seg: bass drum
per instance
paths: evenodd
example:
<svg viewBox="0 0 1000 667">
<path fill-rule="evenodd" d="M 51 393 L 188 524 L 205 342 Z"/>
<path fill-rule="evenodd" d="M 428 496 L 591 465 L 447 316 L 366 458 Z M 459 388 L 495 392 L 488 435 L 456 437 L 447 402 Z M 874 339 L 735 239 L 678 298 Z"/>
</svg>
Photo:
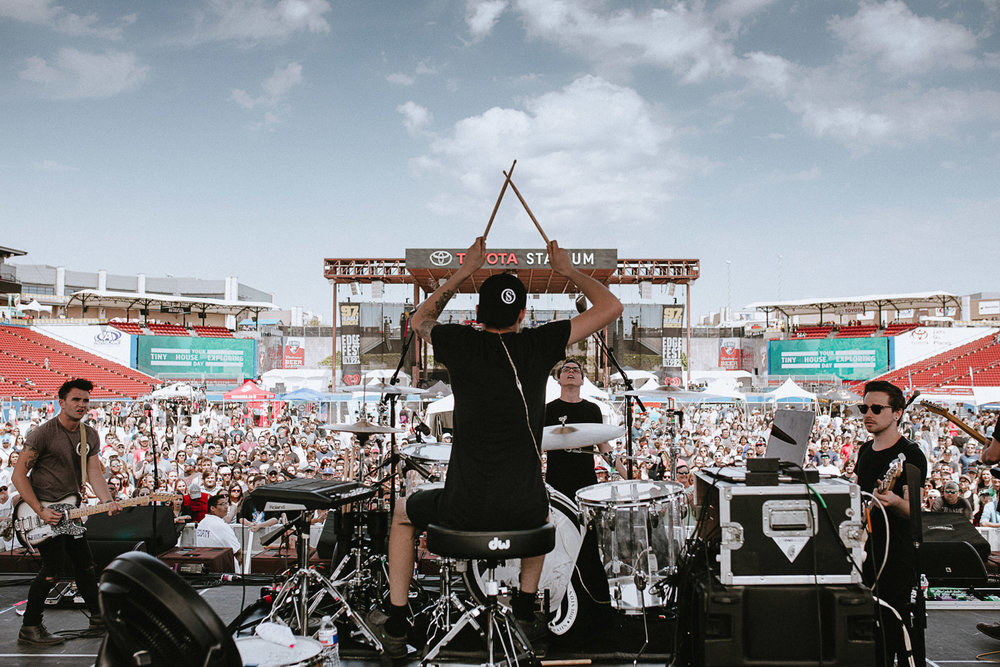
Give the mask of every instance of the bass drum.
<svg viewBox="0 0 1000 667">
<path fill-rule="evenodd" d="M 556 529 L 556 543 L 552 552 L 546 554 L 539 584 L 539 591 L 548 591 L 550 609 L 555 611 L 555 615 L 549 622 L 550 631 L 560 636 L 568 631 L 576 618 L 579 607 L 580 594 L 572 583 L 572 578 L 585 533 L 585 526 L 581 520 L 576 504 L 564 495 L 546 484 L 549 495 L 550 519 Z M 485 598 L 484 588 L 485 568 L 482 561 L 471 561 L 469 569 L 463 575 L 467 589 L 477 602 L 482 602 Z M 501 585 L 516 587 L 519 583 L 520 559 L 510 559 L 496 569 L 496 576 Z"/>
</svg>

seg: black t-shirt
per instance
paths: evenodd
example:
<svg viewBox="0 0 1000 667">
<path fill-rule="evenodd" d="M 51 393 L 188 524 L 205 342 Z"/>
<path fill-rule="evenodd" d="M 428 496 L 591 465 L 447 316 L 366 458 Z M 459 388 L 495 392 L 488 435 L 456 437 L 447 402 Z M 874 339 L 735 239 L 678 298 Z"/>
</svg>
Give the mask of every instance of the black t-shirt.
<svg viewBox="0 0 1000 667">
<path fill-rule="evenodd" d="M 547 453 L 546 481 L 551 486 L 571 499 L 575 498 L 576 491 L 583 487 L 597 483 L 593 455 L 554 450 Z M 545 426 L 559 425 L 561 417 L 566 417 L 565 424 L 586 423 L 603 423 L 603 416 L 598 405 L 590 401 L 584 400 L 573 403 L 557 399 L 546 405 Z"/>
<path fill-rule="evenodd" d="M 1000 441 L 1000 419 L 998 419 L 994 426 L 993 435 L 994 440 Z"/>
<path fill-rule="evenodd" d="M 49 501 L 59 500 L 70 494 L 81 495 L 81 463 L 78 448 L 80 444 L 80 430 L 70 432 L 60 424 L 57 417 L 45 422 L 30 432 L 25 439 L 25 449 L 34 448 L 38 453 L 34 464 L 29 473 L 29 480 L 32 488 L 39 499 Z M 96 456 L 100 450 L 100 438 L 98 433 L 93 427 L 86 425 L 87 435 L 88 457 Z"/>
<path fill-rule="evenodd" d="M 888 560 L 879 584 L 885 598 L 898 609 L 896 602 L 901 602 L 908 593 L 909 587 L 915 583 L 917 575 L 916 553 L 913 544 L 910 520 L 887 509 L 890 530 Z M 901 436 L 893 446 L 880 451 L 873 450 L 873 441 L 865 442 L 859 449 L 855 471 L 861 490 L 870 493 L 885 475 L 892 461 L 903 453 L 906 463 L 915 465 L 920 470 L 918 487 L 922 487 L 927 473 L 927 460 L 917 444 Z M 867 544 L 869 555 L 864 564 L 866 583 L 871 586 L 874 573 L 884 558 L 885 548 L 885 523 L 877 506 L 871 509 L 872 533 Z M 903 498 L 906 482 L 905 471 L 898 477 L 890 488 L 891 492 Z"/>
<path fill-rule="evenodd" d="M 543 524 L 549 511 L 540 465 L 540 449 L 544 416 L 545 385 L 551 368 L 564 357 L 570 331 L 569 321 L 563 320 L 530 329 L 500 335 L 457 324 L 440 324 L 431 329 L 435 359 L 448 368 L 454 396 L 454 437 L 446 482 L 440 505 L 442 524 L 458 529 L 501 530 L 533 528 Z M 514 368 L 522 389 L 518 388 Z"/>
</svg>

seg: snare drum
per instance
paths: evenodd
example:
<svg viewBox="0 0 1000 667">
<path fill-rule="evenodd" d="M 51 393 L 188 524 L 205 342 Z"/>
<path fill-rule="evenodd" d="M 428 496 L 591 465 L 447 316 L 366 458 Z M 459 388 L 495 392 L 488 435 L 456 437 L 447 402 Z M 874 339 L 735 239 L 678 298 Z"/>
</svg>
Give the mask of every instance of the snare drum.
<svg viewBox="0 0 1000 667">
<path fill-rule="evenodd" d="M 549 522 L 556 527 L 556 539 L 554 549 L 545 556 L 539 583 L 539 591 L 548 591 L 550 609 L 556 613 L 549 623 L 550 630 L 555 634 L 562 635 L 568 631 L 577 615 L 577 592 L 570 583 L 585 533 L 585 527 L 581 520 L 576 506 L 570 499 L 547 484 L 550 504 Z M 485 570 L 482 561 L 473 561 L 466 577 L 466 584 L 472 594 L 480 601 L 485 598 L 483 583 L 485 579 Z M 501 584 L 513 587 L 519 585 L 520 559 L 511 559 L 496 568 L 497 579 Z"/>
<path fill-rule="evenodd" d="M 418 443 L 401 447 L 399 451 L 430 472 L 436 479 L 430 480 L 411 467 L 406 465 L 405 459 L 402 465 L 405 472 L 402 478 L 401 494 L 405 496 L 412 494 L 418 487 L 425 486 L 433 481 L 442 483 L 445 479 L 451 452 L 451 444 L 443 443 Z"/>
<path fill-rule="evenodd" d="M 235 642 L 239 651 L 243 667 L 321 667 L 324 661 L 323 647 L 319 641 L 305 637 L 296 637 L 294 647 L 282 646 L 255 636 L 235 638 Z"/>
<path fill-rule="evenodd" d="M 662 606 L 666 601 L 662 591 L 651 592 L 650 588 L 674 572 L 687 533 L 681 519 L 685 500 L 683 486 L 671 482 L 636 480 L 621 480 L 584 487 L 575 494 L 586 526 L 593 522 L 598 544 L 598 550 L 608 578 L 613 608 L 628 615 L 642 613 L 645 608 Z M 644 589 L 636 586 L 636 574 L 645 581 Z"/>
</svg>

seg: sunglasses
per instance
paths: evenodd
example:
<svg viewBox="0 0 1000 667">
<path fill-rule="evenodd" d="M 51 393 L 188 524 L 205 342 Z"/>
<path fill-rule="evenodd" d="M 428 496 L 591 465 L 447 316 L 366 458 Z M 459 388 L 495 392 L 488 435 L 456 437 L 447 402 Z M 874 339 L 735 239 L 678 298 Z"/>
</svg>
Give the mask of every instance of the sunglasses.
<svg viewBox="0 0 1000 667">
<path fill-rule="evenodd" d="M 887 405 L 882 405 L 876 404 L 870 405 L 864 404 L 860 404 L 857 406 L 859 411 L 862 415 L 868 414 L 869 408 L 873 414 L 876 415 L 880 415 L 883 409 L 888 409 L 891 411 L 891 406 Z"/>
</svg>

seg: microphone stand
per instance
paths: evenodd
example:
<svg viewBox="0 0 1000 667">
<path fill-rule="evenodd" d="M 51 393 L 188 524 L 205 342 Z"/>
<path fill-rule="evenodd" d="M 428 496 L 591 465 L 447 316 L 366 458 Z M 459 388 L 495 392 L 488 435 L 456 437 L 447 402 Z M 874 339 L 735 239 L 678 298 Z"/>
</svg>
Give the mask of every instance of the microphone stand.
<svg viewBox="0 0 1000 667">
<path fill-rule="evenodd" d="M 644 413 L 646 409 L 637 396 L 631 396 L 626 392 L 635 391 L 632 381 L 628 376 L 607 344 L 601 331 L 596 331 L 594 335 L 601 349 L 623 379 L 626 388 L 625 401 L 626 452 L 627 476 L 630 480 L 634 478 L 633 473 L 634 446 L 632 430 L 633 416 L 633 400 Z M 586 311 L 586 301 L 582 296 L 576 300 L 576 309 L 581 314 Z"/>
<path fill-rule="evenodd" d="M 396 472 L 400 462 L 400 453 L 394 430 L 390 435 L 390 454 L 388 462 L 390 467 L 389 484 L 389 505 L 390 517 L 394 511 L 396 498 Z M 414 333 L 411 328 L 404 338 L 399 361 L 393 374 L 390 378 L 388 384 L 392 386 L 399 382 L 399 375 L 404 365 L 406 356 L 414 337 Z M 386 394 L 389 403 L 390 421 L 389 427 L 396 428 L 396 414 L 395 410 L 398 394 Z"/>
</svg>

